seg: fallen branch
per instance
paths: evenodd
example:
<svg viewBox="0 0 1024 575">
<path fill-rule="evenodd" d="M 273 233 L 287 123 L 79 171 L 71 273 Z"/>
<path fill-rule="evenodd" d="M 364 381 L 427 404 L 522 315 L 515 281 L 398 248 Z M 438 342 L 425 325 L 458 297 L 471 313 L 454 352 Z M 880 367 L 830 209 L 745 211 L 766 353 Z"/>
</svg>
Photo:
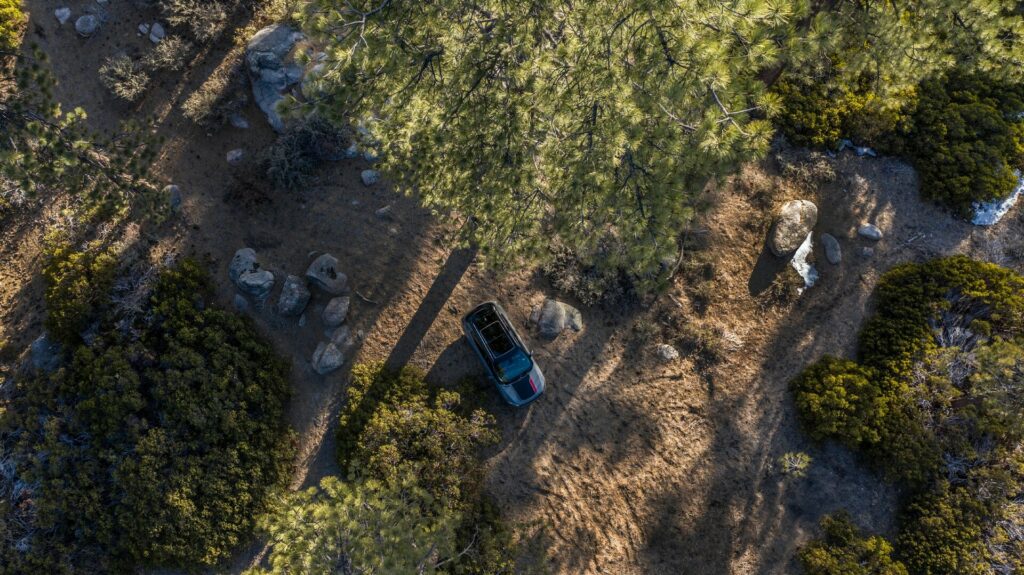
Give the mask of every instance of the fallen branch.
<svg viewBox="0 0 1024 575">
<path fill-rule="evenodd" d="M 381 303 L 367 297 L 358 291 L 358 290 L 354 290 L 354 293 L 364 301 L 371 304 L 378 305 Z"/>
</svg>

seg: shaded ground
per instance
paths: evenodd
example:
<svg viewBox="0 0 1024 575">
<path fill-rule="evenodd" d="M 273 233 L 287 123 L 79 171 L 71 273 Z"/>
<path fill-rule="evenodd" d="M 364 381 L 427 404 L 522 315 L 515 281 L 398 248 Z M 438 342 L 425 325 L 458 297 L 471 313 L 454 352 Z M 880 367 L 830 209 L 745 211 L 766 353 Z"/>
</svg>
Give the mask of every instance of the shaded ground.
<svg viewBox="0 0 1024 575">
<path fill-rule="evenodd" d="M 918 201 L 914 173 L 898 160 L 841 157 L 834 162 L 838 176 L 834 184 L 802 187 L 766 174 L 771 168 L 749 167 L 741 177 L 711 193 L 712 209 L 700 222 L 717 273 L 707 310 L 699 314 L 680 280 L 653 308 L 677 305 L 692 321 L 730 334 L 723 361 L 709 370 L 698 369 L 691 357 L 662 365 L 634 345 L 634 325 L 656 312 L 584 310 L 585 331 L 550 343 L 530 341 L 549 379 L 548 393 L 526 410 L 511 410 L 492 398 L 504 439 L 488 456 L 488 490 L 511 518 L 540 540 L 555 573 L 790 574 L 794 549 L 810 536 L 820 515 L 844 506 L 864 527 L 889 531 L 895 494 L 839 447 L 811 445 L 798 431 L 786 385 L 803 366 L 826 353 L 850 355 L 875 282 L 892 264 L 963 252 L 1021 269 L 1022 222 L 1018 212 L 996 229 L 974 228 Z M 163 77 L 136 111 L 113 103 L 94 76 L 102 58 L 119 50 L 147 47 L 132 31 L 143 18 L 131 8 L 111 6 L 104 32 L 89 41 L 76 38 L 68 24 L 59 31 L 51 13 L 57 2 L 34 0 L 30 38 L 52 54 L 64 102 L 89 108 L 95 126 L 102 127 L 135 113 L 155 117 L 166 141 L 156 171 L 185 192 L 184 213 L 150 238 L 154 251 L 206 257 L 225 306 L 235 294 L 226 276 L 227 261 L 239 246 L 255 247 L 264 266 L 279 276 L 302 273 L 318 252 L 337 255 L 353 286 L 352 329 L 363 334 L 357 359 L 421 366 L 438 383 L 454 382 L 479 370 L 461 338 L 459 316 L 483 299 L 500 299 L 517 324 L 525 327 L 530 309 L 552 291 L 531 271 L 498 278 L 472 261 L 472 253 L 452 249 L 446 230 L 410 200 L 394 196 L 384 185 L 366 189 L 359 181 L 360 161 L 339 162 L 323 172 L 320 184 L 296 194 L 267 193 L 250 164 L 230 169 L 223 158 L 228 150 L 242 146 L 252 156 L 273 138 L 256 109 L 247 109 L 252 130 L 226 128 L 210 137 L 181 117 L 175 106 L 220 62 L 228 42 L 201 56 L 180 83 Z M 291 358 L 295 394 L 288 417 L 301 436 L 301 457 L 293 485 L 309 485 L 335 472 L 332 424 L 345 388 L 344 371 L 321 378 L 308 363 L 322 330 L 317 317 L 327 298 L 317 293 L 307 313 L 307 325 L 277 316 L 269 307 L 250 311 L 281 353 Z M 841 239 L 844 263 L 832 268 L 818 252 L 820 282 L 791 307 L 764 308 L 762 292 L 781 265 L 762 250 L 772 210 L 795 196 L 816 200 L 822 213 L 818 228 Z M 40 238 L 59 216 L 59 204 L 43 203 L 41 210 L 5 222 L 0 239 L 0 333 L 22 347 L 37 335 L 41 317 Z M 815 460 L 806 479 L 785 478 L 775 469 L 778 456 L 790 451 L 807 451 Z M 887 234 L 870 258 L 858 256 L 857 224 L 872 220 Z M 238 556 L 233 573 L 260 556 L 256 544 Z M 391 218 L 377 218 L 376 209 L 391 204 Z"/>
</svg>

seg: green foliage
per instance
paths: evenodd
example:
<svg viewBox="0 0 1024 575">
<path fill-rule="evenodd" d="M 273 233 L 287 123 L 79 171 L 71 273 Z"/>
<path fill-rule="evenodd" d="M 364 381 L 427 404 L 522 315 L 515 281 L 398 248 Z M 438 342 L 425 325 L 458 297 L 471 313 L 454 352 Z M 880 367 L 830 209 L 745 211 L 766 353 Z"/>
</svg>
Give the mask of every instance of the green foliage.
<svg viewBox="0 0 1024 575">
<path fill-rule="evenodd" d="M 890 390 L 882 388 L 874 382 L 875 378 L 872 372 L 851 361 L 827 356 L 802 372 L 791 384 L 802 422 L 812 437 L 819 440 L 834 436 L 852 448 L 857 448 L 863 443 L 876 444 L 881 440 L 885 419 L 889 412 L 901 406 L 902 392 L 899 388 Z"/>
<path fill-rule="evenodd" d="M 429 492 L 421 487 L 413 473 L 403 473 L 392 481 L 365 479 L 345 483 L 331 476 L 323 480 L 319 487 L 288 495 L 261 524 L 270 536 L 269 568 L 248 570 L 245 575 L 288 575 L 292 574 L 327 575 L 338 573 L 356 573 L 370 575 L 409 573 L 435 573 L 438 559 L 454 552 L 454 533 L 460 515 L 438 505 Z"/>
<path fill-rule="evenodd" d="M 106 59 L 99 70 L 99 77 L 102 84 L 116 97 L 127 102 L 135 102 L 144 94 L 149 84 L 149 77 L 138 63 L 124 53 Z"/>
<path fill-rule="evenodd" d="M 1024 120 L 1019 116 L 1024 110 L 1024 85 L 1019 80 L 1008 81 L 984 74 L 955 72 L 947 76 L 930 79 L 921 85 L 920 100 L 913 115 L 912 127 L 906 136 L 903 152 L 909 156 L 921 179 L 921 193 L 925 198 L 941 203 L 965 217 L 970 215 L 973 203 L 1004 198 L 1010 194 L 1018 181 L 1014 171 L 1024 169 Z"/>
<path fill-rule="evenodd" d="M 20 43 L 22 30 L 25 22 L 25 15 L 21 8 L 21 4 L 20 0 L 0 0 L 0 51 L 15 50 Z"/>
<path fill-rule="evenodd" d="M 196 263 L 186 261 L 158 276 L 144 319 L 136 320 L 137 340 L 106 330 L 92 346 L 77 346 L 70 364 L 53 373 L 19 381 L 12 402 L 0 421 L 0 435 L 20 478 L 33 487 L 28 521 L 1 519 L 0 531 L 9 534 L 0 552 L 0 565 L 16 573 L 56 572 L 65 573 L 125 572 L 137 566 L 211 566 L 224 559 L 250 532 L 254 517 L 264 509 L 269 494 L 286 480 L 290 472 L 291 438 L 282 418 L 289 389 L 286 367 L 246 319 L 208 305 L 211 294 L 205 274 Z M 16 544 L 24 537 L 28 550 Z"/>
<path fill-rule="evenodd" d="M 149 167 L 154 157 L 153 138 L 137 125 L 129 123 L 110 135 L 100 135 L 89 130 L 85 124 L 86 112 L 80 108 L 65 113 L 53 98 L 54 79 L 46 67 L 45 58 L 41 52 L 19 58 L 15 70 L 16 88 L 0 95 L 0 132 L 6 136 L 0 140 L 0 176 L 15 184 L 27 194 L 32 195 L 40 189 L 62 189 L 74 195 L 78 208 L 87 214 L 109 214 L 157 191 L 157 187 L 147 180 Z M 10 80 L 6 69 L 0 67 L 0 84 Z"/>
<path fill-rule="evenodd" d="M 276 188 L 295 191 L 311 183 L 316 169 L 325 161 L 340 159 L 343 154 L 344 141 L 340 132 L 329 123 L 319 117 L 314 116 L 295 122 L 265 151 L 263 160 L 268 178 Z"/>
<path fill-rule="evenodd" d="M 825 533 L 824 539 L 815 541 L 802 548 L 799 556 L 806 575 L 908 575 L 908 570 L 903 564 L 892 558 L 893 546 L 882 537 L 876 536 L 866 537 L 862 536 L 846 514 L 842 512 L 822 519 L 822 527 Z"/>
<path fill-rule="evenodd" d="M 552 246 L 550 259 L 543 264 L 542 271 L 555 288 L 574 297 L 582 304 L 588 306 L 603 304 L 610 307 L 618 307 L 637 303 L 636 285 L 638 278 L 632 277 L 623 269 L 608 265 L 608 257 L 584 257 L 563 246 Z"/>
<path fill-rule="evenodd" d="M 920 496 L 908 505 L 904 513 L 903 526 L 897 541 L 900 557 L 913 575 L 982 575 L 991 572 L 986 563 L 988 553 L 982 538 L 982 519 L 984 512 L 982 505 L 963 489 L 943 485 L 934 491 Z"/>
<path fill-rule="evenodd" d="M 805 476 L 813 460 L 807 453 L 801 452 L 787 452 L 778 458 L 778 464 L 782 474 L 794 478 L 801 478 Z"/>
<path fill-rule="evenodd" d="M 461 228 L 466 240 L 477 243 L 489 263 L 512 264 L 524 257 L 545 257 L 553 239 L 580 254 L 599 254 L 598 244 L 612 236 L 624 244 L 623 254 L 613 253 L 611 263 L 644 278 L 657 274 L 663 254 L 675 252 L 679 232 L 692 215 L 695 198 L 711 178 L 766 150 L 773 129 L 765 117 L 776 110 L 776 98 L 766 92 L 758 74 L 779 61 L 779 43 L 808 11 L 806 2 L 646 2 L 630 11 L 613 2 L 574 3 L 568 10 L 562 2 L 517 3 L 456 0 L 402 5 L 374 0 L 361 0 L 340 11 L 333 0 L 317 0 L 303 16 L 307 33 L 326 46 L 326 60 L 305 83 L 306 103 L 339 125 L 362 125 L 382 149 L 382 168 L 399 190 L 415 194 L 428 208 L 460 214 L 470 224 Z"/>
<path fill-rule="evenodd" d="M 46 328 L 55 339 L 70 346 L 81 342 L 80 335 L 98 316 L 108 298 L 117 268 L 117 261 L 114 255 L 94 243 L 80 251 L 58 240 L 48 248 L 48 259 L 42 273 L 47 285 L 45 296 L 47 309 Z"/>
</svg>

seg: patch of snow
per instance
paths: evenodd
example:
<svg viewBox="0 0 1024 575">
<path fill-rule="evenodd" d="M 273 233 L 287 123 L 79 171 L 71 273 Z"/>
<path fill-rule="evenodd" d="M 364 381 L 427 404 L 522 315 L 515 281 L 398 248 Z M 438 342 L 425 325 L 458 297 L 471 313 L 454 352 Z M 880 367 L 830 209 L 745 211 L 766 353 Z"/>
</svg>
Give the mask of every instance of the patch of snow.
<svg viewBox="0 0 1024 575">
<path fill-rule="evenodd" d="M 806 260 L 811 255 L 813 246 L 812 239 L 812 234 L 808 234 L 807 238 L 796 251 L 790 263 L 793 268 L 800 276 L 804 281 L 805 286 L 802 291 L 811 287 L 818 281 L 819 274 L 814 265 Z"/>
<path fill-rule="evenodd" d="M 1000 221 L 1018 201 L 1024 192 L 1024 178 L 1017 170 L 1018 181 L 1018 185 L 1010 195 L 1005 199 L 986 202 L 977 202 L 973 203 L 974 215 L 972 219 L 972 224 L 980 226 L 989 226 L 994 225 Z"/>
</svg>

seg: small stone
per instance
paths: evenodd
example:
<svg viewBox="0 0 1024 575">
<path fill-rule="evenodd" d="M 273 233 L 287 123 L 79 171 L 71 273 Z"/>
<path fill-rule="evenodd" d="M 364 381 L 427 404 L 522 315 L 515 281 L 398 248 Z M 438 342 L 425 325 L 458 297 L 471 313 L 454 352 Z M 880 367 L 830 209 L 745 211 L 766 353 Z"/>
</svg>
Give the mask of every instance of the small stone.
<svg viewBox="0 0 1024 575">
<path fill-rule="evenodd" d="M 165 37 L 166 33 L 162 25 L 158 21 L 150 26 L 150 30 L 149 37 L 150 41 L 156 44 L 160 43 Z"/>
<path fill-rule="evenodd" d="M 377 153 L 373 150 L 367 149 L 362 154 L 365 161 L 369 163 L 374 163 L 378 161 L 379 157 Z"/>
<path fill-rule="evenodd" d="M 357 158 L 360 154 L 358 147 L 356 143 L 352 143 L 344 152 L 344 157 L 347 159 L 352 159 Z"/>
<path fill-rule="evenodd" d="M 70 8 L 66 7 L 57 8 L 54 12 L 54 16 L 58 21 L 60 25 L 64 24 L 70 19 L 72 12 Z"/>
<path fill-rule="evenodd" d="M 860 252 L 861 257 L 866 258 L 870 258 L 874 256 L 875 248 L 865 246 L 860 248 Z"/>
<path fill-rule="evenodd" d="M 376 217 L 380 219 L 390 219 L 392 211 L 392 207 L 390 204 L 378 209 L 375 213 Z"/>
<path fill-rule="evenodd" d="M 145 35 L 149 35 L 150 31 L 150 27 L 149 24 L 143 23 L 138 25 L 138 29 L 140 34 Z"/>
<path fill-rule="evenodd" d="M 177 185 L 169 185 L 164 187 L 163 192 L 167 199 L 170 210 L 174 213 L 180 211 L 182 200 L 180 189 Z"/>
<path fill-rule="evenodd" d="M 323 323 L 327 326 L 332 327 L 340 325 L 346 321 L 350 306 L 350 297 L 346 296 L 339 296 L 331 299 L 323 310 L 322 315 Z"/>
<path fill-rule="evenodd" d="M 257 262 L 256 253 L 252 248 L 245 247 L 236 251 L 229 265 L 229 276 L 232 281 L 237 283 L 242 274 L 255 271 L 260 267 Z"/>
<path fill-rule="evenodd" d="M 372 186 L 378 182 L 380 178 L 380 173 L 376 170 L 368 169 L 362 171 L 360 175 L 362 183 L 366 186 Z"/>
<path fill-rule="evenodd" d="M 277 309 L 280 314 L 286 316 L 297 316 L 302 313 L 311 298 L 311 294 L 306 285 L 305 280 L 294 275 L 288 275 L 285 280 L 278 300 Z"/>
<path fill-rule="evenodd" d="M 673 346 L 662 343 L 656 346 L 655 350 L 658 358 L 664 362 L 670 362 L 678 359 L 680 356 L 679 352 Z"/>
<path fill-rule="evenodd" d="M 238 288 L 243 292 L 259 300 L 264 300 L 270 293 L 273 287 L 275 279 L 273 273 L 267 270 L 259 270 L 243 273 L 239 278 L 237 282 Z"/>
<path fill-rule="evenodd" d="M 235 294 L 233 300 L 233 304 L 236 311 L 240 312 L 244 312 L 248 311 L 249 307 L 249 302 L 243 295 L 239 294 Z"/>
<path fill-rule="evenodd" d="M 313 354 L 312 363 L 314 370 L 321 375 L 325 375 L 337 369 L 343 365 L 344 361 L 344 356 L 341 350 L 335 344 L 328 342 L 320 342 Z"/>
<path fill-rule="evenodd" d="M 226 160 L 229 165 L 239 165 L 242 161 L 244 157 L 244 150 L 240 148 L 231 150 L 226 154 Z"/>
<path fill-rule="evenodd" d="M 232 126 L 239 129 L 247 129 L 251 127 L 247 119 L 240 114 L 236 113 L 229 116 L 229 121 Z"/>
<path fill-rule="evenodd" d="M 347 290 L 347 276 L 338 270 L 338 260 L 333 256 L 329 254 L 323 254 L 311 263 L 307 271 L 305 276 L 332 295 L 340 295 Z"/>
<path fill-rule="evenodd" d="M 75 23 L 75 28 L 78 34 L 84 37 L 90 37 L 98 30 L 100 22 L 97 16 L 89 14 L 78 17 Z"/>
<path fill-rule="evenodd" d="M 865 223 L 858 228 L 858 235 L 865 238 L 876 241 L 881 240 L 883 236 L 882 232 L 875 224 Z"/>
<path fill-rule="evenodd" d="M 306 314 L 302 314 L 299 319 L 298 324 L 299 327 L 304 327 L 307 323 L 307 318 Z"/>
<path fill-rule="evenodd" d="M 354 343 L 350 329 L 347 325 L 343 325 L 333 331 L 330 337 L 330 342 L 344 352 Z"/>
<path fill-rule="evenodd" d="M 826 254 L 826 259 L 833 265 L 837 265 L 840 263 L 842 258 L 841 247 L 837 239 L 832 235 L 824 232 L 821 236 L 821 242 Z"/>
</svg>

